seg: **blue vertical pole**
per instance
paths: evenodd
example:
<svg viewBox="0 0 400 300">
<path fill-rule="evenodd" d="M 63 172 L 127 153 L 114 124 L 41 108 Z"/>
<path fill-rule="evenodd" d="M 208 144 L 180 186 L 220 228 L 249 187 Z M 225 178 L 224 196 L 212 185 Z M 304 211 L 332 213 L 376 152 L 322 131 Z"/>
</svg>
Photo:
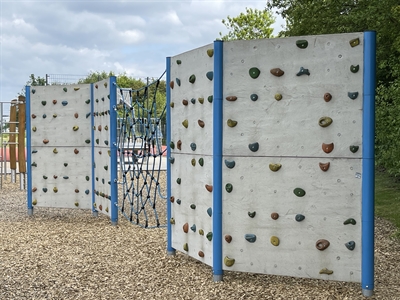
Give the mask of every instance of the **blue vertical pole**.
<svg viewBox="0 0 400 300">
<path fill-rule="evenodd" d="M 214 74 L 213 119 L 213 212 L 212 216 L 213 228 L 213 281 L 222 281 L 223 277 L 222 260 L 222 165 L 223 143 L 223 72 L 223 41 L 214 41 Z"/>
<path fill-rule="evenodd" d="M 95 137 L 95 131 L 92 129 L 94 125 L 94 113 L 93 115 L 94 109 L 94 85 L 92 82 L 90 85 L 90 106 L 91 134 L 91 167 L 92 165 L 91 171 L 92 169 L 91 178 L 91 184 L 92 194 L 91 192 L 92 198 L 91 197 L 92 203 L 92 213 L 94 216 L 98 216 L 98 211 L 95 209 L 94 204 L 96 199 L 95 198 L 95 192 L 94 194 L 95 188 Z"/>
<path fill-rule="evenodd" d="M 112 75 L 109 79 L 109 83 L 110 107 L 110 140 L 111 162 L 111 180 L 111 225 L 117 225 L 118 219 L 118 198 L 117 160 L 117 92 L 116 77 Z"/>
<path fill-rule="evenodd" d="M 171 156 L 170 141 L 171 143 L 171 109 L 170 105 L 171 101 L 171 92 L 169 84 L 171 80 L 171 58 L 167 56 L 166 61 L 166 95 L 167 101 L 166 105 L 167 121 L 166 131 L 167 137 L 166 141 L 167 145 L 167 255 L 175 255 L 175 250 L 172 246 L 172 226 L 170 222 L 172 215 L 170 198 L 171 196 L 171 165 L 169 159 Z"/>
<path fill-rule="evenodd" d="M 33 215 L 32 194 L 32 169 L 31 165 L 32 161 L 31 157 L 32 153 L 31 146 L 31 109 L 30 105 L 31 101 L 30 96 L 30 86 L 26 86 L 25 90 L 26 100 L 26 129 L 27 151 L 27 204 L 28 214 L 29 216 Z"/>
<path fill-rule="evenodd" d="M 376 74 L 376 31 L 366 31 L 364 34 L 364 46 L 363 97 L 363 125 L 362 132 L 363 136 L 362 155 L 362 168 L 363 172 L 362 187 L 362 272 L 361 276 L 362 292 L 364 296 L 372 296 L 374 287 L 374 208 L 375 176 L 374 160 L 375 120 L 375 96 Z"/>
</svg>

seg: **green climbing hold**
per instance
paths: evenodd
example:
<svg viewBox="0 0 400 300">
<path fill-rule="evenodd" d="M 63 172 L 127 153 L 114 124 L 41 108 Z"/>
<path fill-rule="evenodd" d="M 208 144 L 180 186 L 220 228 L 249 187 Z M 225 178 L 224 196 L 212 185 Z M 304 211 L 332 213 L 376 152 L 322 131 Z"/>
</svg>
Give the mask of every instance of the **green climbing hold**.
<svg viewBox="0 0 400 300">
<path fill-rule="evenodd" d="M 199 162 L 198 160 L 200 166 L 203 166 L 204 164 L 204 159 L 203 158 L 199 158 Z"/>
<path fill-rule="evenodd" d="M 46 188 L 44 188 L 42 189 L 45 194 L 48 190 L 47 188 Z"/>
<path fill-rule="evenodd" d="M 196 210 L 196 205 L 195 204 L 191 204 L 190 207 L 190 208 L 194 210 L 195 208 Z"/>
<path fill-rule="evenodd" d="M 209 232 L 206 234 L 206 238 L 210 241 L 212 241 L 213 234 L 211 233 L 213 232 Z"/>
<path fill-rule="evenodd" d="M 31 90 L 33 95 L 34 93 L 35 95 L 36 90 L 34 89 Z"/>
<path fill-rule="evenodd" d="M 299 72 L 295 75 L 299 76 L 304 75 L 308 75 L 309 77 L 310 73 L 309 70 L 302 67 L 301 66 Z"/>
<path fill-rule="evenodd" d="M 173 149 L 175 148 L 175 145 L 173 141 L 171 141 L 170 144 L 170 148 Z"/>
<path fill-rule="evenodd" d="M 67 176 L 63 176 L 63 179 L 69 179 L 69 177 Z"/>
<path fill-rule="evenodd" d="M 356 220 L 354 218 L 350 218 L 346 220 L 345 220 L 343 224 L 346 225 L 351 224 L 352 225 L 356 225 Z"/>
<path fill-rule="evenodd" d="M 252 101 L 257 101 L 258 99 L 258 95 L 256 94 L 252 94 L 251 93 L 250 98 Z"/>
<path fill-rule="evenodd" d="M 186 128 L 188 128 L 188 121 L 186 118 L 182 123 L 182 125 Z"/>
<path fill-rule="evenodd" d="M 259 144 L 260 143 L 257 142 L 249 144 L 249 146 L 248 146 L 251 151 L 253 152 L 257 152 L 259 148 Z"/>
<path fill-rule="evenodd" d="M 254 67 L 253 67 L 249 69 L 249 73 L 250 77 L 254 79 L 258 78 L 260 74 L 260 70 L 258 68 Z"/>
<path fill-rule="evenodd" d="M 58 152 L 57 148 L 54 148 L 53 151 L 54 154 L 57 154 Z"/>
<path fill-rule="evenodd" d="M 225 165 L 230 169 L 234 168 L 235 166 L 235 161 L 233 160 L 229 160 L 225 159 Z"/>
<path fill-rule="evenodd" d="M 65 86 L 63 89 L 64 92 L 67 92 L 67 88 Z"/>
<path fill-rule="evenodd" d="M 295 216 L 295 220 L 298 222 L 300 222 L 304 220 L 305 218 L 305 216 L 301 214 L 298 214 Z"/>
<path fill-rule="evenodd" d="M 351 145 L 349 148 L 352 153 L 356 153 L 359 149 L 359 146 L 355 145 Z"/>
<path fill-rule="evenodd" d="M 197 147 L 195 143 L 192 142 L 190 145 L 191 150 L 194 151 L 195 151 Z"/>
<path fill-rule="evenodd" d="M 296 42 L 296 46 L 299 48 L 304 49 L 308 47 L 308 41 L 306 40 L 297 40 Z"/>
<path fill-rule="evenodd" d="M 196 160 L 193 158 L 191 161 L 192 166 L 195 166 L 196 164 Z"/>
<path fill-rule="evenodd" d="M 358 97 L 359 93 L 357 92 L 348 92 L 348 97 L 353 100 L 354 100 Z"/>
<path fill-rule="evenodd" d="M 278 163 L 272 164 L 273 163 L 269 164 L 269 167 L 271 171 L 276 172 L 282 167 L 282 165 Z"/>
<path fill-rule="evenodd" d="M 214 49 L 207 49 L 207 55 L 210 57 L 212 57 L 214 53 Z"/>
<path fill-rule="evenodd" d="M 44 179 L 46 179 L 44 180 L 48 179 L 48 177 L 44 175 L 43 178 Z"/>
<path fill-rule="evenodd" d="M 104 167 L 104 170 L 108 171 L 106 170 L 108 170 L 108 166 L 106 164 Z"/>
<path fill-rule="evenodd" d="M 213 71 L 210 71 L 206 73 L 206 77 L 211 81 L 213 80 Z"/>
<path fill-rule="evenodd" d="M 97 139 L 95 140 L 96 144 L 99 144 L 99 139 Z"/>
<path fill-rule="evenodd" d="M 189 251 L 189 248 L 188 243 L 186 243 L 183 245 L 183 249 L 186 251 Z"/>
<path fill-rule="evenodd" d="M 89 181 L 90 179 L 90 177 L 89 176 L 85 176 L 86 181 Z"/>
<path fill-rule="evenodd" d="M 86 116 L 87 119 L 91 114 L 92 113 L 87 113 Z"/>
<path fill-rule="evenodd" d="M 41 103 L 44 107 L 45 106 L 47 102 L 45 101 L 41 101 Z"/>
<path fill-rule="evenodd" d="M 200 104 L 203 104 L 204 102 L 204 98 L 200 97 L 199 96 L 198 100 Z"/>
<path fill-rule="evenodd" d="M 248 242 L 253 243 L 256 241 L 256 235 L 254 234 L 245 234 L 245 238 Z"/>
<path fill-rule="evenodd" d="M 177 184 L 181 184 L 181 178 L 177 178 L 176 180 Z"/>
<path fill-rule="evenodd" d="M 359 65 L 351 65 L 350 67 L 350 71 L 353 73 L 357 73 L 359 70 Z"/>
<path fill-rule="evenodd" d="M 32 150 L 32 154 L 37 153 L 39 151 L 35 150 Z"/>
<path fill-rule="evenodd" d="M 193 73 L 189 78 L 189 82 L 193 84 L 195 82 L 196 78 L 196 77 Z"/>
<path fill-rule="evenodd" d="M 90 103 L 90 99 L 88 99 L 84 101 L 86 102 L 84 103 L 89 104 Z"/>
<path fill-rule="evenodd" d="M 256 211 L 252 211 L 254 212 L 248 212 L 248 216 L 251 218 L 254 218 L 256 214 Z"/>
<path fill-rule="evenodd" d="M 34 161 L 31 165 L 31 166 L 36 167 L 37 167 L 37 163 L 35 162 Z"/>
<path fill-rule="evenodd" d="M 90 139 L 86 139 L 85 142 L 85 143 L 89 144 L 90 143 Z"/>
<path fill-rule="evenodd" d="M 169 161 L 172 165 L 173 164 L 175 160 L 175 158 L 171 157 L 170 156 Z"/>
<path fill-rule="evenodd" d="M 233 189 L 233 185 L 231 183 L 227 183 L 225 186 L 225 188 L 228 193 L 231 193 Z"/>
<path fill-rule="evenodd" d="M 105 145 L 109 145 L 109 143 L 106 139 L 104 142 Z"/>
<path fill-rule="evenodd" d="M 211 218 L 212 214 L 212 209 L 210 206 L 207 210 L 207 213 Z"/>
<path fill-rule="evenodd" d="M 235 261 L 235 259 L 233 258 L 231 258 L 227 256 L 225 256 L 224 259 L 224 264 L 228 267 L 230 267 L 234 265 Z"/>
<path fill-rule="evenodd" d="M 85 194 L 87 194 L 87 195 L 91 192 L 88 190 L 89 189 L 85 190 Z"/>
<path fill-rule="evenodd" d="M 353 250 L 355 249 L 355 243 L 354 241 L 350 241 L 346 243 L 345 244 L 345 245 L 347 249 L 352 251 Z"/>
<path fill-rule="evenodd" d="M 349 42 L 352 48 L 353 47 L 358 46 L 360 42 L 359 38 L 355 38 L 355 39 L 350 40 L 350 42 Z"/>
<path fill-rule="evenodd" d="M 213 95 L 209 95 L 211 96 L 208 96 L 208 102 L 211 103 L 213 102 Z"/>
<path fill-rule="evenodd" d="M 176 60 L 176 62 L 179 66 L 182 62 L 181 60 Z"/>
<path fill-rule="evenodd" d="M 227 120 L 227 125 L 230 127 L 235 127 L 236 126 L 238 122 L 234 120 L 230 119 Z"/>
<path fill-rule="evenodd" d="M 295 195 L 299 197 L 303 197 L 306 193 L 305 190 L 304 190 L 301 188 L 295 188 L 293 191 Z"/>
</svg>

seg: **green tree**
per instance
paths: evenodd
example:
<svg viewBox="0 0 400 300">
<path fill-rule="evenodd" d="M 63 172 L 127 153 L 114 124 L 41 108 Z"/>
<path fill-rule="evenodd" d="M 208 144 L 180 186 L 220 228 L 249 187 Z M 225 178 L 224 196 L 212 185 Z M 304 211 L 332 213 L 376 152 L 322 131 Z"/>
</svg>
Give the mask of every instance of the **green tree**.
<svg viewBox="0 0 400 300">
<path fill-rule="evenodd" d="M 224 35 L 221 32 L 219 33 L 223 41 L 238 40 L 263 39 L 272 37 L 273 30 L 270 26 L 275 22 L 275 18 L 272 15 L 270 11 L 265 9 L 263 10 L 254 9 L 250 8 L 246 8 L 246 13 L 241 13 L 236 17 L 232 17 L 228 16 L 226 20 L 224 18 L 222 22 L 227 28 L 229 30 L 228 34 Z"/>
<path fill-rule="evenodd" d="M 26 83 L 24 87 L 22 88 L 20 93 L 18 93 L 18 95 L 25 96 L 25 86 L 42 86 L 46 85 L 46 79 L 39 76 L 36 77 L 34 74 L 32 74 L 29 76 L 29 80 Z"/>
</svg>

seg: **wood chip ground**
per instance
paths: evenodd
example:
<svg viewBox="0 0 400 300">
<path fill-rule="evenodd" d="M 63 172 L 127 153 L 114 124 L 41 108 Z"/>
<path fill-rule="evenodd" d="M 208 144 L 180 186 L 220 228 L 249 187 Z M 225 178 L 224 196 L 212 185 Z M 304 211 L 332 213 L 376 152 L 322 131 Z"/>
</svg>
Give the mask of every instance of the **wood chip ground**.
<svg viewBox="0 0 400 300">
<path fill-rule="evenodd" d="M 26 200 L 26 192 L 19 189 L 19 183 L 11 184 L 7 178 L 0 193 L 0 299 L 75 299 L 213 299 L 366 299 L 361 295 L 361 284 L 232 272 L 226 272 L 222 282 L 213 282 L 211 268 L 179 252 L 173 257 L 166 255 L 166 229 L 143 229 L 129 223 L 125 218 L 121 217 L 117 226 L 111 226 L 108 218 L 104 216 L 93 217 L 89 211 L 65 209 L 36 208 L 32 217 L 27 217 Z M 391 238 L 395 228 L 387 221 L 376 218 L 375 281 L 375 295 L 369 299 L 400 299 L 400 242 Z"/>
</svg>

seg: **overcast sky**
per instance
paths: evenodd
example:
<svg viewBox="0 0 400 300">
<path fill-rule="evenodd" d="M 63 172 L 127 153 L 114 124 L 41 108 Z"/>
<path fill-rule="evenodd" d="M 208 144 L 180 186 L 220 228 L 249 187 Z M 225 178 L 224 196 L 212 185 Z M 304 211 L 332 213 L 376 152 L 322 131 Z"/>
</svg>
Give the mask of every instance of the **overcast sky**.
<svg viewBox="0 0 400 300">
<path fill-rule="evenodd" d="M 159 77 L 165 69 L 165 58 L 211 43 L 220 36 L 218 32 L 227 33 L 226 27 L 220 22 L 229 15 L 233 17 L 245 11 L 245 7 L 261 9 L 265 8 L 266 0 L 208 0 L 180 0 L 172 1 L 136 0 L 114 1 L 90 0 L 46 0 L 38 1 L 0 0 L 0 42 L 1 69 L 0 74 L 0 101 L 10 101 L 16 97 L 28 80 L 31 73 L 44 78 L 46 74 L 68 74 L 85 75 L 92 71 L 112 71 L 118 74 L 125 72 L 130 76 L 139 77 Z M 276 19 L 274 35 L 280 31 L 283 21 Z"/>
</svg>

